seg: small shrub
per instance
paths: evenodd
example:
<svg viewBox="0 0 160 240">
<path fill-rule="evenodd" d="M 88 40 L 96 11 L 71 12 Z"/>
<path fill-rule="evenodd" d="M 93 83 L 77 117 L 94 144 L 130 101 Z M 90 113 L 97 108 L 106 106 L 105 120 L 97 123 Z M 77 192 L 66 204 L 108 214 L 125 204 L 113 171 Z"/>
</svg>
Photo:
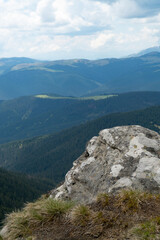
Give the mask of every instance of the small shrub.
<svg viewBox="0 0 160 240">
<path fill-rule="evenodd" d="M 89 207 L 84 205 L 79 205 L 75 207 L 72 212 L 71 217 L 73 223 L 77 225 L 84 226 L 86 225 L 89 220 L 91 216 L 91 211 Z"/>
</svg>

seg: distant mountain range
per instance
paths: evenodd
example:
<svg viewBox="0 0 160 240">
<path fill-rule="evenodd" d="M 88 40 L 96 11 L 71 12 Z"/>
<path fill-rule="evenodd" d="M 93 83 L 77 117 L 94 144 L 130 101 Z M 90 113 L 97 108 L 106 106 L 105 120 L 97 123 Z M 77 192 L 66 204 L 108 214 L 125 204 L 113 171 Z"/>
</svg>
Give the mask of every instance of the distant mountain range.
<svg viewBox="0 0 160 240">
<path fill-rule="evenodd" d="M 53 93 L 66 96 L 70 96 L 93 95 L 105 93 L 119 93 L 133 91 L 160 91 L 160 52 L 150 52 L 142 56 L 117 59 L 103 59 L 91 61 L 84 59 L 79 59 L 55 61 L 44 61 L 44 62 L 26 58 L 22 58 L 0 59 L 0 99 L 9 99 L 23 96 L 49 93 Z"/>
<path fill-rule="evenodd" d="M 139 57 L 149 53 L 158 52 L 160 52 L 160 46 L 156 46 L 154 47 L 150 47 L 152 48 L 145 49 L 135 54 L 130 55 L 127 57 Z"/>
<path fill-rule="evenodd" d="M 73 126 L 98 118 L 107 114 L 118 112 L 125 112 L 144 108 L 156 105 L 160 105 L 160 92 L 134 92 L 130 93 L 111 95 L 104 95 L 80 98 L 66 97 L 42 95 L 26 97 L 22 97 L 17 99 L 10 100 L 0 101 L 0 143 L 21 139 L 29 138 L 46 134 L 54 133 Z"/>
</svg>

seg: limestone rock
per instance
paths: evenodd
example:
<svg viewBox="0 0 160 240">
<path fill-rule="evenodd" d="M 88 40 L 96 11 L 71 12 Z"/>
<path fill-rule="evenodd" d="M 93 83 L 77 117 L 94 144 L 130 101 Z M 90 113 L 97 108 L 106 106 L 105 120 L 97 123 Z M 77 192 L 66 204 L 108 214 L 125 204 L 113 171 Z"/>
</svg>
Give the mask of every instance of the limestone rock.
<svg viewBox="0 0 160 240">
<path fill-rule="evenodd" d="M 160 134 L 140 126 L 123 126 L 121 127 L 116 127 L 109 129 L 105 129 L 100 132 L 98 137 L 93 137 L 88 143 L 85 152 L 73 163 L 73 167 L 71 169 L 66 175 L 64 184 L 58 188 L 52 191 L 51 197 L 66 199 L 70 199 L 87 203 L 92 202 L 99 192 L 114 192 L 124 188 L 131 188 L 149 191 L 155 193 L 160 191 Z"/>
</svg>

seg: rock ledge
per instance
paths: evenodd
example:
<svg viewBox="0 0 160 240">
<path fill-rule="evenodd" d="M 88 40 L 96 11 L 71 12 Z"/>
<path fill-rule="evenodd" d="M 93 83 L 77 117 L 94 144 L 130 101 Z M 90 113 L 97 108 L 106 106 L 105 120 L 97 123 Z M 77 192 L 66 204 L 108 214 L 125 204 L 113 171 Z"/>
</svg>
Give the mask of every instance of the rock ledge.
<svg viewBox="0 0 160 240">
<path fill-rule="evenodd" d="M 123 126 L 121 127 L 116 127 L 109 129 L 105 129 L 100 132 L 98 137 L 93 137 L 88 143 L 85 152 L 73 163 L 73 167 L 71 169 L 66 175 L 64 184 L 58 188 L 52 191 L 51 197 L 63 199 L 71 199 L 80 202 L 88 203 L 92 202 L 99 192 L 114 192 L 124 188 L 131 188 L 143 190 L 155 193 L 159 192 L 160 188 L 160 134 L 140 126 Z"/>
</svg>

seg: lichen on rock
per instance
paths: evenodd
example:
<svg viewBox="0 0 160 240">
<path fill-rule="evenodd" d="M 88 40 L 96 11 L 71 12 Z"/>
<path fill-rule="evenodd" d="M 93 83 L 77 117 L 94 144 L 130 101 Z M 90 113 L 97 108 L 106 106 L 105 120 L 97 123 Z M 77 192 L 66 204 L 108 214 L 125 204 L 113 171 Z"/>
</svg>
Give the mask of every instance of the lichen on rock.
<svg viewBox="0 0 160 240">
<path fill-rule="evenodd" d="M 160 134 L 140 126 L 122 126 L 120 127 L 116 127 L 109 129 L 105 129 L 100 132 L 98 137 L 93 137 L 88 143 L 85 152 L 73 163 L 73 167 L 71 169 L 66 175 L 64 184 L 58 188 L 52 191 L 51 197 L 66 199 L 71 199 L 80 202 L 89 203 L 94 200 L 98 193 L 105 192 L 115 192 L 123 188 L 130 188 L 143 190 L 151 192 L 158 192 L 160 187 Z"/>
</svg>

